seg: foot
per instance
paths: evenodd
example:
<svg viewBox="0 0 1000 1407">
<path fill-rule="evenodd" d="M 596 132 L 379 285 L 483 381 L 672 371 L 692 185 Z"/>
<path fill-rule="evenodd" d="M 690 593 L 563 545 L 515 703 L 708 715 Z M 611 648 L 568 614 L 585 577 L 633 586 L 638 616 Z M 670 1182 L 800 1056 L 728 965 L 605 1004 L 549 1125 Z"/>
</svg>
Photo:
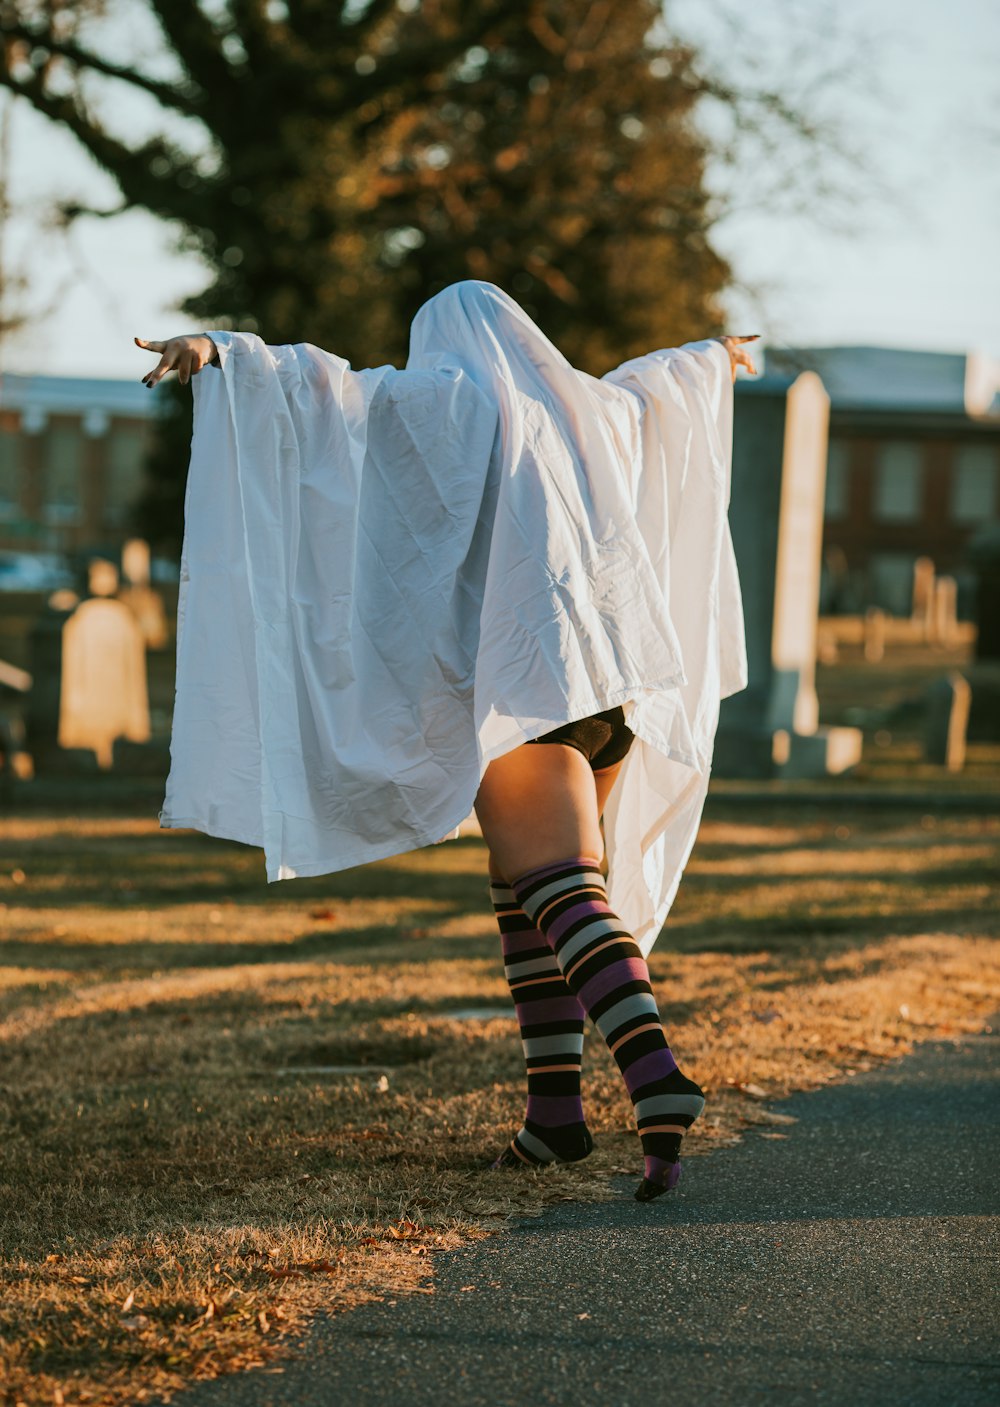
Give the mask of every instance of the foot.
<svg viewBox="0 0 1000 1407">
<path fill-rule="evenodd" d="M 680 1153 L 683 1138 L 704 1109 L 705 1099 L 701 1088 L 677 1069 L 659 1083 L 656 1093 L 651 1093 L 639 1101 L 639 1130 L 644 1152 L 644 1176 L 635 1195 L 638 1201 L 650 1201 L 675 1188 L 681 1176 Z"/>
<path fill-rule="evenodd" d="M 652 1180 L 648 1176 L 644 1176 L 635 1193 L 635 1200 L 642 1202 L 650 1201 L 674 1189 L 681 1178 L 681 1165 L 679 1161 L 672 1164 L 665 1165 L 661 1180 Z"/>
<path fill-rule="evenodd" d="M 532 1167 L 577 1162 L 587 1157 L 594 1147 L 593 1139 L 585 1123 L 548 1129 L 527 1119 L 524 1125 L 511 1142 L 489 1166 L 490 1170 Z"/>
</svg>

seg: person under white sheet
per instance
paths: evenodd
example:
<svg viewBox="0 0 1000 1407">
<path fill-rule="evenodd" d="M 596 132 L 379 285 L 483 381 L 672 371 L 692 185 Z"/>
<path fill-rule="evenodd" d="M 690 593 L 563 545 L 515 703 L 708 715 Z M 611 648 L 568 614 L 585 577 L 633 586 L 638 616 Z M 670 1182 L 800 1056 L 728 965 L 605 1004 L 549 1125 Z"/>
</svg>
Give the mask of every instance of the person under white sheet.
<svg viewBox="0 0 1000 1407">
<path fill-rule="evenodd" d="M 136 343 L 161 357 L 144 381 L 153 386 L 171 368 L 193 383 L 194 417 L 179 598 L 176 701 L 162 823 L 263 846 L 268 881 L 322 874 L 448 838 L 475 807 L 489 851 L 490 882 L 528 1068 L 528 1115 L 495 1167 L 579 1160 L 593 1146 L 578 1097 L 584 1013 L 590 1014 L 613 1050 L 632 1098 L 646 1163 L 637 1198 L 655 1198 L 678 1181 L 680 1138 L 703 1107 L 703 1093 L 677 1069 L 661 1028 L 644 961 L 667 916 L 698 828 L 709 778 L 720 699 L 747 685 L 742 603 L 727 519 L 735 366 L 753 367 L 740 338 L 711 339 L 634 358 L 598 379 L 574 369 L 517 303 L 495 284 L 469 279 L 430 297 L 413 319 L 407 365 L 354 371 L 341 357 L 306 343 L 270 347 L 253 334 L 221 332 Z"/>
</svg>

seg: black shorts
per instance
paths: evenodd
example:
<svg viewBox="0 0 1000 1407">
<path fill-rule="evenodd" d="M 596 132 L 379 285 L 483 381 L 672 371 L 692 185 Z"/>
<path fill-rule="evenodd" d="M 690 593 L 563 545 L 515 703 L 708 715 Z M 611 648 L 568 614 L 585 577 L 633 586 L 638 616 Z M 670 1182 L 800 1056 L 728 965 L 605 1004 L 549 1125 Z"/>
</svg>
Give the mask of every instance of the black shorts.
<svg viewBox="0 0 1000 1407">
<path fill-rule="evenodd" d="M 609 710 L 565 724 L 530 741 L 537 743 L 560 743 L 574 747 L 585 756 L 595 772 L 617 764 L 626 756 L 635 736 L 625 723 L 623 708 L 619 706 Z"/>
</svg>

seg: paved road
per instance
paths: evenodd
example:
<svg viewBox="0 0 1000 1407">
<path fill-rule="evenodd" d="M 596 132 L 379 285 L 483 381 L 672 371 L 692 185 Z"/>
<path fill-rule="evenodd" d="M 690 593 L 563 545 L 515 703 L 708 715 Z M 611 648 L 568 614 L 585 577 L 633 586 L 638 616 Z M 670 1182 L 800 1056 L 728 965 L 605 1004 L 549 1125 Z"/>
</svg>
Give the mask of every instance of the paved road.
<svg viewBox="0 0 1000 1407">
<path fill-rule="evenodd" d="M 350 1402 L 355 1407 L 486 1406 L 587 1403 L 618 1407 L 831 1403 L 848 1407 L 995 1407 L 1000 1400 L 997 1296 L 1000 1144 L 1000 1034 L 922 1048 L 904 1061 L 774 1106 L 800 1119 L 780 1141 L 751 1132 L 740 1146 L 687 1162 L 683 1194 L 643 1206 L 631 1200 L 632 1181 L 621 1180 L 621 1201 L 556 1210 L 469 1249 L 435 1258 L 437 1292 L 319 1320 L 279 1375 L 258 1371 L 198 1385 L 173 1398 L 174 1407 L 304 1407 Z"/>
</svg>

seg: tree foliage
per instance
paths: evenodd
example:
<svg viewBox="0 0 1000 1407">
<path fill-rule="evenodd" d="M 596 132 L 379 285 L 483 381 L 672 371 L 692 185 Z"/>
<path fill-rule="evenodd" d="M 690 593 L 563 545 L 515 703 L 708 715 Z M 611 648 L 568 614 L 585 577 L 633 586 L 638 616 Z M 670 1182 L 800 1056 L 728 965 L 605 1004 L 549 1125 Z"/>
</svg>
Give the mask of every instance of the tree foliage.
<svg viewBox="0 0 1000 1407">
<path fill-rule="evenodd" d="M 577 365 L 598 375 L 631 354 L 720 331 L 720 297 L 729 269 L 712 247 L 705 144 L 691 116 L 705 85 L 690 49 L 670 40 L 654 0 L 145 0 L 160 29 L 161 51 L 147 63 L 115 59 L 100 37 L 122 18 L 106 0 L 0 0 L 4 44 L 0 82 L 72 132 L 121 190 L 121 209 L 139 206 L 174 224 L 180 248 L 201 254 L 210 273 L 206 287 L 181 305 L 187 327 L 145 332 L 153 336 L 225 326 L 258 331 L 268 342 L 311 341 L 365 365 L 405 359 L 407 325 L 420 303 L 447 283 L 469 276 L 492 280 L 510 291 Z M 177 541 L 190 427 L 190 395 L 173 391 L 174 413 L 156 458 L 142 526 L 155 538 Z M 151 134 L 135 143 L 114 119 L 116 94 L 141 92 L 158 117 Z M 66 202 L 62 217 L 113 213 Z"/>
</svg>

